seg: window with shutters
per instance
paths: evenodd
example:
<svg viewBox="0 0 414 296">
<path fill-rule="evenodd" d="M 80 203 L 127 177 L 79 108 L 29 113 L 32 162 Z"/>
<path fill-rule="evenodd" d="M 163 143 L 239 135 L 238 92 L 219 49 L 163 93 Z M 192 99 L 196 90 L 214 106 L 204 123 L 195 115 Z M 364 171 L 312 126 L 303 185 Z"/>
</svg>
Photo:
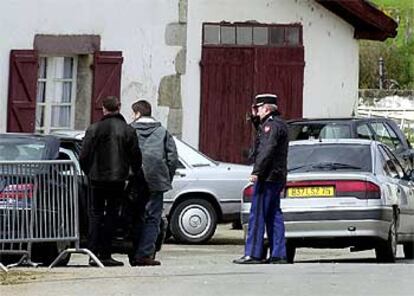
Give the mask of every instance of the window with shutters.
<svg viewBox="0 0 414 296">
<path fill-rule="evenodd" d="M 60 130 L 67 129 L 84 130 L 92 123 L 102 119 L 102 99 L 108 96 L 120 96 L 121 76 L 123 59 L 121 51 L 95 51 L 90 53 L 82 51 L 82 46 L 74 46 L 74 50 L 68 50 L 68 53 L 56 54 L 50 51 L 54 50 L 58 44 L 59 39 L 48 48 L 48 42 L 39 47 L 44 53 L 34 50 L 21 50 L 15 49 L 10 51 L 9 89 L 8 94 L 7 131 L 11 132 L 42 133 L 49 133 Z"/>
<path fill-rule="evenodd" d="M 57 130 L 66 129 L 73 129 L 75 124 L 76 81 L 77 73 L 77 64 L 78 60 L 76 56 L 41 56 L 39 62 L 36 103 L 36 132 L 45 133 L 49 133 Z"/>
</svg>

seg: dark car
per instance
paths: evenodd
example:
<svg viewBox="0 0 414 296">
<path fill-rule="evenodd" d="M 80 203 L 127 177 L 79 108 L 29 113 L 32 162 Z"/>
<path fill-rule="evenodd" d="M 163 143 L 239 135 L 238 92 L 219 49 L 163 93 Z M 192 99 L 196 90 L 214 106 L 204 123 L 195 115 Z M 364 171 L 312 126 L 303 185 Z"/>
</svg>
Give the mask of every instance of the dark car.
<svg viewBox="0 0 414 296">
<path fill-rule="evenodd" d="M 289 140 L 292 141 L 314 139 L 341 139 L 351 138 L 375 140 L 386 144 L 399 159 L 407 171 L 414 168 L 414 151 L 404 134 L 395 122 L 389 118 L 379 117 L 359 118 L 352 117 L 348 118 L 326 118 L 304 119 L 288 120 L 289 132 Z"/>
<path fill-rule="evenodd" d="M 51 180 L 44 182 L 39 180 L 44 180 L 43 176 L 57 176 L 58 172 L 51 170 L 51 167 L 37 164 L 19 166 L 19 169 L 11 165 L 3 164 L 0 168 L 0 209 L 1 231 L 7 232 L 9 237 L 14 232 L 16 236 L 28 231 L 23 222 L 28 222 L 26 212 L 32 208 L 32 201 L 34 192 L 59 192 L 65 188 L 65 184 L 60 184 Z M 17 161 L 32 161 L 53 160 L 58 157 L 60 141 L 55 137 L 50 136 L 27 134 L 0 134 L 0 162 Z M 50 243 L 35 243 L 32 247 L 32 261 L 37 262 L 50 263 L 58 254 L 58 243 Z M 0 255 L 3 262 L 10 262 L 15 259 L 4 255 Z M 47 209 L 40 199 L 37 206 L 41 211 Z M 10 209 L 15 209 L 21 211 L 15 216 L 11 216 Z M 35 183 L 39 188 L 35 191 L 34 189 Z"/>
<path fill-rule="evenodd" d="M 4 134 L 0 134 L 0 161 L 23 161 L 46 160 L 70 160 L 74 162 L 78 175 L 79 222 L 81 245 L 86 245 L 86 241 L 88 230 L 89 187 L 87 178 L 81 170 L 78 161 L 82 140 L 75 137 L 37 135 L 31 134 L 17 134 L 8 133 Z M 131 206 L 126 198 L 118 205 L 119 209 L 117 218 L 115 222 L 116 228 L 116 232 L 114 240 L 114 245 L 117 251 L 124 252 L 128 252 L 131 245 L 131 230 L 132 217 Z M 22 178 L 26 183 L 24 185 L 20 180 L 17 188 L 14 180 L 11 185 L 9 178 L 6 183 L 7 176 L 7 172 L 0 172 L 0 221 L 7 221 L 2 218 L 1 208 L 21 207 L 23 210 L 31 207 L 30 194 L 25 194 L 26 201 L 21 198 L 10 198 L 8 191 L 8 186 L 15 186 L 12 194 L 16 194 L 16 188 L 27 191 L 31 188 L 33 182 L 27 182 L 31 178 L 25 175 Z M 63 242 L 49 242 L 45 243 L 37 243 L 33 244 L 32 253 L 32 261 L 49 265 L 67 245 Z M 163 221 L 157 243 L 157 250 L 160 250 L 165 235 L 166 223 Z M 4 263 L 12 263 L 19 259 L 14 256 L 0 254 L 0 261 Z M 63 265 L 69 261 L 69 255 L 59 264 Z M 34 174 L 38 175 L 42 172 L 36 169 Z M 10 202 L 20 203 L 21 205 L 10 205 Z M 57 172 L 64 175 L 71 172 Z M 57 184 L 63 188 L 64 184 Z M 10 171 L 15 174 L 16 172 Z"/>
</svg>

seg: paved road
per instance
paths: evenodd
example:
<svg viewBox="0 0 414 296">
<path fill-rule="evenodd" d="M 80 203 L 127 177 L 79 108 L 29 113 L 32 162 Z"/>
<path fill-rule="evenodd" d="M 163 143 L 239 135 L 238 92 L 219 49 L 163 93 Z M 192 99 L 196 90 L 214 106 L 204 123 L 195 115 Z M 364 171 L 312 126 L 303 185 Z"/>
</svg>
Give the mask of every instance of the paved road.
<svg viewBox="0 0 414 296">
<path fill-rule="evenodd" d="M 243 250 L 242 231 L 230 230 L 228 225 L 220 227 L 211 244 L 192 246 L 169 243 L 165 245 L 159 257 L 163 264 L 159 267 L 132 268 L 128 266 L 116 268 L 92 268 L 87 266 L 87 258 L 81 255 L 71 259 L 71 268 L 56 268 L 50 271 L 45 268 L 32 269 L 20 268 L 12 270 L 7 277 L 0 275 L 0 296 L 11 295 L 15 296 L 26 295 L 57 295 L 61 296 L 72 295 L 98 296 L 109 295 L 195 295 L 199 296 L 240 295 L 287 295 L 291 296 L 302 295 L 376 295 L 414 295 L 414 261 L 408 261 L 400 258 L 396 264 L 376 264 L 373 251 L 351 253 L 347 250 L 323 250 L 299 249 L 295 265 L 266 265 L 244 266 L 231 264 L 231 260 L 240 256 Z M 116 257 L 126 262 L 125 255 L 117 255 Z"/>
</svg>

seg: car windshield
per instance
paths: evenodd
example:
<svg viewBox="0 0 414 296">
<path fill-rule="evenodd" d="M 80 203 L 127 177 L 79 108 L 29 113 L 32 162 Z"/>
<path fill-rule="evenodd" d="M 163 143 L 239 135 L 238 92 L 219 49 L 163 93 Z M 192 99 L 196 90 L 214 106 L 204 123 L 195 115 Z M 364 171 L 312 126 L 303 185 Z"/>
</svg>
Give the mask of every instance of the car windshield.
<svg viewBox="0 0 414 296">
<path fill-rule="evenodd" d="M 294 145 L 289 148 L 288 159 L 288 172 L 292 173 L 305 172 L 328 171 L 348 171 L 371 172 L 371 151 L 369 145 L 347 144 L 316 144 L 314 145 Z"/>
<path fill-rule="evenodd" d="M 44 154 L 45 150 L 45 143 L 41 141 L 32 140 L 24 139 L 17 139 L 5 138 L 0 140 L 0 161 L 13 161 L 36 160 L 41 160 Z"/>
<path fill-rule="evenodd" d="M 184 161 L 186 163 L 194 167 L 212 166 L 216 166 L 217 162 L 209 158 L 181 140 L 175 139 L 175 141 L 177 148 L 178 154 Z"/>
<path fill-rule="evenodd" d="M 311 123 L 293 123 L 289 124 L 289 140 L 292 141 L 300 140 L 317 139 L 331 139 L 348 138 L 352 138 L 350 126 L 346 124 L 330 123 L 315 123 L 309 122 Z"/>
</svg>

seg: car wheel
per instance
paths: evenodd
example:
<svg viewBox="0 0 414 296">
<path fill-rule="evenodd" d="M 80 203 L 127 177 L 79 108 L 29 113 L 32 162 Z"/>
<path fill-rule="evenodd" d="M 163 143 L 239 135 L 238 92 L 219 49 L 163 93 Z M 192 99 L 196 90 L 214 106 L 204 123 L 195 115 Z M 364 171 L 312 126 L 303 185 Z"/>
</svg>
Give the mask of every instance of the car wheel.
<svg viewBox="0 0 414 296">
<path fill-rule="evenodd" d="M 286 247 L 286 251 L 287 259 L 288 263 L 292 263 L 294 262 L 294 258 L 296 253 L 296 246 L 291 243 L 288 241 L 287 240 Z"/>
<path fill-rule="evenodd" d="M 412 242 L 408 242 L 403 244 L 404 255 L 406 259 L 414 259 L 414 243 Z"/>
<path fill-rule="evenodd" d="M 61 251 L 65 250 L 68 245 L 68 242 L 59 242 L 53 243 L 37 243 L 33 244 L 32 249 L 32 261 L 35 263 L 40 263 L 44 265 L 49 265 L 57 258 Z M 56 266 L 66 266 L 70 260 L 71 254 L 66 254 L 59 262 Z"/>
<path fill-rule="evenodd" d="M 396 259 L 397 247 L 397 220 L 398 219 L 394 218 L 390 226 L 389 234 L 388 235 L 388 239 L 385 241 L 380 242 L 375 249 L 377 261 L 379 262 L 386 263 L 394 263 Z"/>
<path fill-rule="evenodd" d="M 215 210 L 211 203 L 202 199 L 189 199 L 191 200 L 186 200 L 179 204 L 172 213 L 170 222 L 171 226 L 171 233 L 178 242 L 187 243 L 203 243 L 208 241 L 213 235 L 215 231 L 217 222 L 217 215 Z"/>
</svg>

